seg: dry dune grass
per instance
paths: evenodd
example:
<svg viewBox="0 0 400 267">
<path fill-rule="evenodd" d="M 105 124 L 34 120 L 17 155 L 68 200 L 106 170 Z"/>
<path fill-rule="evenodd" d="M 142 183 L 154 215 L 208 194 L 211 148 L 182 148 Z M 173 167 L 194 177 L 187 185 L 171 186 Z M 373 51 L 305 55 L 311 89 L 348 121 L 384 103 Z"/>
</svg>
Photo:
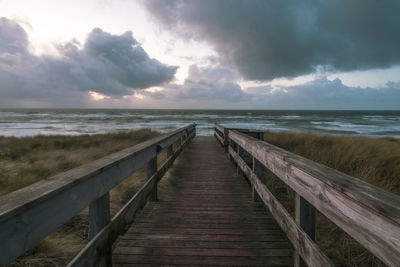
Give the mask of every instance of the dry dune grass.
<svg viewBox="0 0 400 267">
<path fill-rule="evenodd" d="M 133 132 L 85 136 L 40 136 L 29 138 L 10 138 L 0 137 L 0 196 L 0 200 L 8 197 L 7 193 L 31 184 L 45 178 L 81 165 L 109 154 L 142 142 L 160 134 L 151 130 L 145 129 Z M 85 244 L 88 240 L 88 209 L 85 209 L 45 239 L 14 262 L 11 266 L 64 266 Z M 111 216 L 115 214 L 135 193 L 145 182 L 145 168 L 143 168 L 110 191 Z M 160 161 L 165 157 L 161 152 Z"/>
<path fill-rule="evenodd" d="M 149 130 L 141 130 L 135 132 L 73 137 L 63 136 L 42 136 L 30 138 L 10 138 L 0 137 L 0 199 L 7 197 L 7 193 L 33 183 L 47 177 L 83 164 L 111 153 L 147 140 L 160 134 Z M 264 135 L 266 141 L 290 151 L 326 165 L 385 189 L 396 194 L 400 194 L 400 140 L 393 138 L 374 138 L 327 136 L 306 133 L 302 134 L 279 132 L 281 133 L 268 132 Z M 64 266 L 84 245 L 88 239 L 88 210 L 86 209 L 72 219 L 12 264 L 14 266 Z M 339 266 L 382 266 L 380 262 L 323 216 L 318 213 L 317 220 L 317 242 L 330 258 Z M 145 167 L 127 179 L 111 191 L 111 214 L 115 214 L 134 194 L 145 181 Z M 294 193 L 270 173 L 265 171 L 265 182 L 278 199 L 293 213 Z M 160 153 L 159 158 L 159 166 L 165 158 L 165 153 Z M 162 194 L 164 189 L 161 184 L 160 193 Z"/>
<path fill-rule="evenodd" d="M 0 195 L 2 195 L 33 183 L 42 179 L 81 165 L 122 149 L 142 142 L 158 135 L 156 132 L 146 129 L 140 131 L 121 133 L 95 135 L 73 136 L 40 136 L 24 138 L 0 137 Z"/>
<path fill-rule="evenodd" d="M 392 138 L 375 138 L 344 136 L 319 135 L 310 133 L 266 132 L 264 140 L 284 149 L 328 166 L 396 194 L 400 195 L 400 139 Z M 333 261 L 337 266 L 386 266 L 325 217 L 317 213 L 317 224 L 316 239 L 318 244 Z M 293 216 L 294 202 L 294 192 L 286 186 L 274 175 L 268 171 L 264 172 L 264 181 L 274 194 Z"/>
<path fill-rule="evenodd" d="M 338 136 L 320 135 L 308 133 L 297 134 L 297 133 L 280 132 L 280 133 L 267 132 L 265 135 L 265 141 L 283 148 L 287 150 L 305 157 L 360 179 L 379 187 L 387 191 L 400 195 L 400 139 L 388 137 L 382 138 L 376 138 L 345 136 Z"/>
</svg>

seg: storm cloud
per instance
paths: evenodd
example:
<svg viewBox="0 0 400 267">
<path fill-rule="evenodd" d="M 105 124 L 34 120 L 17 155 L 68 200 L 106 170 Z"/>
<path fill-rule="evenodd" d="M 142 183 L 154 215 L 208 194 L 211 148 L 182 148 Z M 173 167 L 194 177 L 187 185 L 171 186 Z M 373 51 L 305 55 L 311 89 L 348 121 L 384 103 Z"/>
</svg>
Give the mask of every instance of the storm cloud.
<svg viewBox="0 0 400 267">
<path fill-rule="evenodd" d="M 245 102 L 251 99 L 251 95 L 245 93 L 237 83 L 237 75 L 229 69 L 218 67 L 200 67 L 196 65 L 191 65 L 189 69 L 188 77 L 185 79 L 183 84 L 171 84 L 165 85 L 163 91 L 154 93 L 145 92 L 143 93 L 157 99 L 166 99 L 176 101 L 191 101 L 200 103 L 203 105 L 210 104 L 210 102 L 231 103 Z"/>
<path fill-rule="evenodd" d="M 313 80 L 290 86 L 280 86 L 264 85 L 249 87 L 240 87 L 240 77 L 229 69 L 218 67 L 200 67 L 192 64 L 189 71 L 189 75 L 183 84 L 167 84 L 162 91 L 141 91 L 141 93 L 155 100 L 174 102 L 178 108 L 200 108 L 206 106 L 210 108 L 247 109 L 330 109 L 338 110 L 343 109 L 369 110 L 374 109 L 389 109 L 396 110 L 400 109 L 400 82 L 389 82 L 384 86 L 379 88 L 350 86 L 346 85 L 339 79 L 330 80 L 324 75 L 316 76 Z"/>
<path fill-rule="evenodd" d="M 6 18 L 0 18 L 0 89 L 1 97 L 0 104 L 6 105 L 10 99 L 20 103 L 24 98 L 31 102 L 38 101 L 43 103 L 58 104 L 65 106 L 83 106 L 89 91 L 95 92 L 118 99 L 126 95 L 132 95 L 134 90 L 146 88 L 170 82 L 174 77 L 177 67 L 165 65 L 154 59 L 150 58 L 141 46 L 134 38 L 130 31 L 120 35 L 114 35 L 103 31 L 98 27 L 88 34 L 85 44 L 81 45 L 75 41 L 60 45 L 56 48 L 60 56 L 38 55 L 32 54 L 29 50 L 29 41 L 25 30 L 15 22 Z"/>
<path fill-rule="evenodd" d="M 400 63 L 400 1 L 391 0 L 385 1 L 367 0 L 363 1 L 349 0 L 330 1 L 316 0 L 261 1 L 257 0 L 236 1 L 232 0 L 173 0 L 169 1 L 157 0 L 147 0 L 142 3 L 165 28 L 171 29 L 185 38 L 206 41 L 213 45 L 220 56 L 221 64 L 237 69 L 246 79 L 257 80 L 268 80 L 280 77 L 292 77 L 313 72 L 318 66 L 334 71 L 364 70 L 376 68 L 387 68 Z"/>
<path fill-rule="evenodd" d="M 269 86 L 250 88 L 245 91 L 255 93 L 254 96 L 253 106 L 266 109 L 329 109 L 338 110 L 342 109 L 363 110 L 379 109 L 394 110 L 400 109 L 400 82 L 388 82 L 383 88 L 375 88 L 367 87 L 367 88 L 348 86 L 342 83 L 340 79 L 329 80 L 325 77 L 319 77 L 314 80 L 293 86 L 281 87 L 277 89 Z"/>
</svg>

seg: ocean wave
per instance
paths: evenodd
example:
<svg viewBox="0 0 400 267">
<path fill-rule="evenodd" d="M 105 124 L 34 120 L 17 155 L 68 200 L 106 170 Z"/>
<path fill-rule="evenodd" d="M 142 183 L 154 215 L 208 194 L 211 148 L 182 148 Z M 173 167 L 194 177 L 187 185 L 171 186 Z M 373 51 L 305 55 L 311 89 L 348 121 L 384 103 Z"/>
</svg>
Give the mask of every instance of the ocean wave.
<svg viewBox="0 0 400 267">
<path fill-rule="evenodd" d="M 197 124 L 197 135 L 214 135 L 214 123 L 220 123 L 227 127 L 276 131 L 288 131 L 301 132 L 308 131 L 327 134 L 341 134 L 375 136 L 400 136 L 400 112 L 380 113 L 374 114 L 370 112 L 365 113 L 343 112 L 313 112 L 297 112 L 293 114 L 283 111 L 201 111 L 181 110 L 177 111 L 115 110 L 110 111 L 102 110 L 97 111 L 89 110 L 64 110 L 40 111 L 18 110 L 2 110 L 0 114 L 0 135 L 12 136 L 97 134 L 124 131 L 130 131 L 145 128 L 150 128 L 165 133 L 194 122 Z"/>
</svg>

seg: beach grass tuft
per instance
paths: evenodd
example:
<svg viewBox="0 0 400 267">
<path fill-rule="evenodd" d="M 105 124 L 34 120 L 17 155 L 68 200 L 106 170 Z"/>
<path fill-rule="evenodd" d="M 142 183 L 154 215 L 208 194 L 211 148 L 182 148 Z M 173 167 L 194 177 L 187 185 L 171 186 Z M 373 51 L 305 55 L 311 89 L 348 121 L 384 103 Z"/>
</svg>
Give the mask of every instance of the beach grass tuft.
<svg viewBox="0 0 400 267">
<path fill-rule="evenodd" d="M 161 134 L 148 129 L 144 129 L 139 131 L 96 135 L 72 136 L 41 136 L 21 138 L 7 137 L 0 137 L 0 200 L 7 197 L 7 193 L 24 187 L 48 177 L 81 165 L 136 144 L 140 143 Z M 328 166 L 396 194 L 400 194 L 400 139 L 388 137 L 380 138 L 321 135 L 309 133 L 265 132 L 265 141 L 297 154 Z M 85 209 L 13 263 L 12 266 L 63 266 L 73 258 L 88 240 L 88 209 Z M 380 261 L 321 214 L 317 214 L 317 232 L 316 241 L 325 253 L 339 266 L 384 266 Z M 115 214 L 134 194 L 146 180 L 144 167 L 110 191 L 111 206 L 111 214 Z M 265 170 L 263 180 L 282 204 L 293 214 L 294 192 L 270 172 Z M 162 152 L 158 160 L 162 161 L 165 156 Z"/>
<path fill-rule="evenodd" d="M 112 153 L 137 144 L 160 135 L 160 133 L 147 129 L 137 131 L 106 134 L 74 136 L 40 136 L 20 138 L 10 137 L 0 137 L 0 201 L 7 198 L 7 193 L 24 187 L 51 176 L 84 164 Z M 11 266 L 64 266 L 81 250 L 88 240 L 89 225 L 88 220 L 88 208 L 81 212 L 43 240 L 39 244 L 17 259 Z M 146 178 L 144 167 L 126 179 L 110 191 L 110 208 L 112 217 L 126 203 L 145 182 Z"/>
<path fill-rule="evenodd" d="M 264 140 L 267 142 L 304 157 L 325 165 L 357 178 L 395 194 L 400 194 L 400 139 L 389 137 L 374 138 L 364 137 L 323 135 L 308 133 L 276 132 L 265 132 Z M 316 242 L 332 261 L 338 266 L 387 266 L 323 215 L 317 212 L 316 221 Z M 294 202 L 295 192 L 287 186 L 268 170 L 264 170 L 263 181 L 270 190 L 293 216 L 294 212 Z"/>
</svg>

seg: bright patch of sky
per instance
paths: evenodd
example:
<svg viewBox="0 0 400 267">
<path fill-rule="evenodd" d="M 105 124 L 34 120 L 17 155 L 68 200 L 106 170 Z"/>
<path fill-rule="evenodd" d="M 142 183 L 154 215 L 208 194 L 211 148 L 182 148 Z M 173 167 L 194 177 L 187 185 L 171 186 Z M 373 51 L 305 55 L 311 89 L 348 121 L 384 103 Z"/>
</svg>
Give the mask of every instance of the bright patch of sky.
<svg viewBox="0 0 400 267">
<path fill-rule="evenodd" d="M 29 34 L 32 52 L 40 54 L 56 53 L 55 45 L 75 39 L 83 43 L 88 33 L 94 28 L 99 27 L 104 31 L 116 34 L 121 34 L 127 31 L 132 31 L 134 37 L 142 46 L 150 56 L 166 64 L 179 66 L 176 76 L 177 83 L 181 83 L 187 75 L 189 65 L 195 63 L 203 58 L 216 55 L 210 46 L 202 42 L 188 41 L 180 39 L 168 32 L 163 30 L 153 22 L 143 8 L 137 1 L 78 0 L 29 0 L 2 0 L 0 4 L 0 15 L 18 21 Z"/>
</svg>

